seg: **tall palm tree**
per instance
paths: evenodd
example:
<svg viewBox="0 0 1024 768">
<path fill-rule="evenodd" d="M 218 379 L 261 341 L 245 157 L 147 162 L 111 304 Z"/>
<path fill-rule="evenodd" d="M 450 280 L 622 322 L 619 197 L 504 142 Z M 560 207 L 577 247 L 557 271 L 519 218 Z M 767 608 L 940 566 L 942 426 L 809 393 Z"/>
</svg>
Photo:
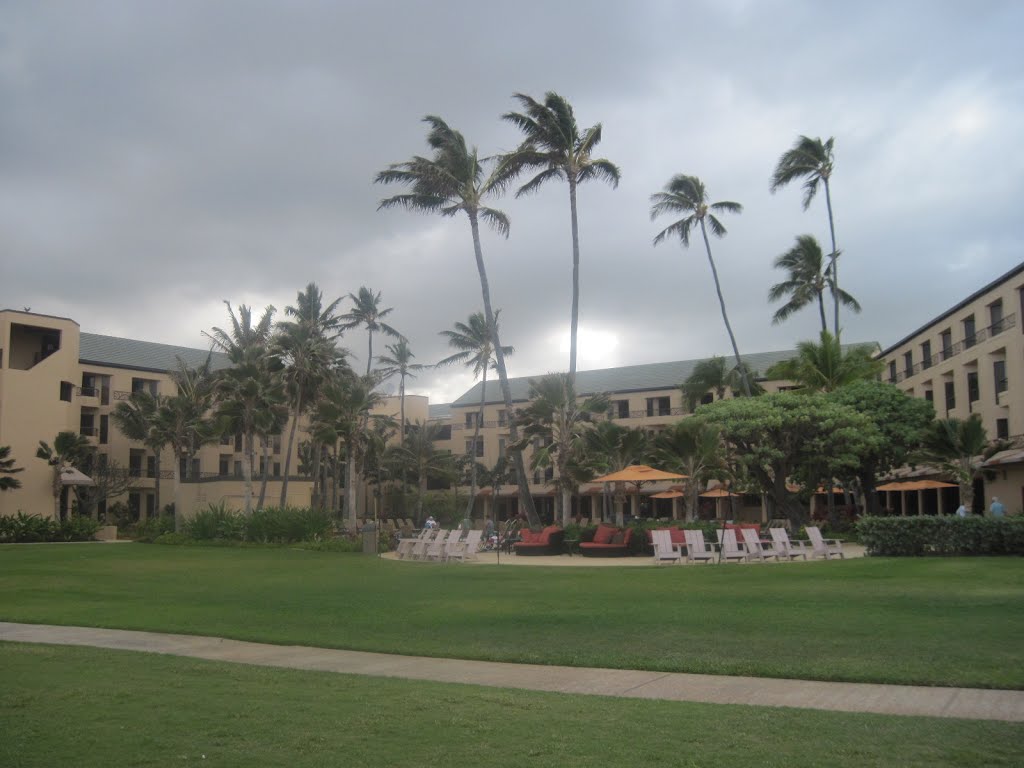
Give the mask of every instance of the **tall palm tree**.
<svg viewBox="0 0 1024 768">
<path fill-rule="evenodd" d="M 745 376 L 752 395 L 763 394 L 763 389 L 756 381 L 756 373 L 745 363 L 729 368 L 724 358 L 717 356 L 697 363 L 690 374 L 680 387 L 688 410 L 692 412 L 707 393 L 712 392 L 718 400 L 724 399 L 727 389 L 739 394 Z"/>
<path fill-rule="evenodd" d="M 608 159 L 591 157 L 601 139 L 603 126 L 599 123 L 581 132 L 577 124 L 572 106 L 565 98 L 554 92 L 548 91 L 542 103 L 520 92 L 513 95 L 519 101 L 523 111 L 505 113 L 502 118 L 518 127 L 526 137 L 517 149 L 502 158 L 500 173 L 506 182 L 526 171 L 540 170 L 535 176 L 516 191 L 516 198 L 534 192 L 549 180 L 561 178 L 568 182 L 570 207 L 572 247 L 572 299 L 570 337 L 569 381 L 574 382 L 576 373 L 579 302 L 579 244 L 577 202 L 578 184 L 595 179 L 602 180 L 617 188 L 621 171 Z"/>
<path fill-rule="evenodd" d="M 697 518 L 699 493 L 709 479 L 721 479 L 728 470 L 728 466 L 720 432 L 717 428 L 698 418 L 688 418 L 675 423 L 659 433 L 655 439 L 653 457 L 657 465 L 665 470 L 687 475 L 687 518 L 693 520 Z"/>
<path fill-rule="evenodd" d="M 816 239 L 809 234 L 796 237 L 796 243 L 792 248 L 775 259 L 773 267 L 787 271 L 787 279 L 772 286 L 769 291 L 769 301 L 775 302 L 787 297 L 788 301 L 773 314 L 773 324 L 781 323 L 798 311 L 813 303 L 818 305 L 822 332 L 828 329 L 823 298 L 826 288 L 843 304 L 855 312 L 861 312 L 861 307 L 855 298 L 845 291 L 835 287 L 830 273 L 824 263 L 824 255 Z"/>
<path fill-rule="evenodd" d="M 798 344 L 796 357 L 775 364 L 765 373 L 769 379 L 786 379 L 799 384 L 801 392 L 831 392 L 855 381 L 868 380 L 876 377 L 883 365 L 883 361 L 874 359 L 874 351 L 870 345 L 859 345 L 844 349 L 838 340 L 827 331 L 821 331 L 819 342 L 803 341 Z"/>
<path fill-rule="evenodd" d="M 430 158 L 415 156 L 408 161 L 392 165 L 377 175 L 375 182 L 386 184 L 395 183 L 411 187 L 410 192 L 381 200 L 378 209 L 400 208 L 449 216 L 465 213 L 469 220 L 477 269 L 480 282 L 485 315 L 494 342 L 499 379 L 510 421 L 510 441 L 518 442 L 518 430 L 512 422 L 513 406 L 503 352 L 491 303 L 490 292 L 480 239 L 479 224 L 482 219 L 507 238 L 510 222 L 503 212 L 485 205 L 484 201 L 499 186 L 495 174 L 486 174 L 476 148 L 469 149 L 462 134 L 451 128 L 440 117 L 428 116 L 424 120 L 430 127 L 427 140 L 433 152 Z M 530 492 L 521 451 L 514 454 L 521 507 L 533 525 L 540 525 Z"/>
<path fill-rule="evenodd" d="M 141 442 L 153 454 L 155 479 L 154 490 L 154 508 L 159 516 L 161 508 L 160 485 L 162 452 L 168 444 L 168 438 L 162 426 L 161 409 L 164 397 L 144 391 L 138 391 L 131 394 L 128 400 L 119 402 L 111 414 L 112 420 L 119 431 L 128 439 Z M 147 516 L 145 506 L 140 511 L 140 520 L 145 520 Z"/>
<path fill-rule="evenodd" d="M 349 293 L 349 298 L 353 300 L 354 306 L 349 312 L 341 316 L 341 330 L 346 330 L 359 327 L 365 327 L 368 332 L 368 350 L 366 375 L 369 377 L 373 358 L 372 341 L 374 332 L 380 332 L 397 339 L 402 339 L 402 335 L 395 329 L 382 320 L 393 311 L 393 308 L 381 308 L 381 293 L 362 286 L 356 294 Z"/>
<path fill-rule="evenodd" d="M 404 441 L 406 420 L 405 415 L 405 386 L 406 378 L 415 378 L 415 372 L 423 370 L 425 365 L 411 362 L 415 356 L 412 352 L 406 339 L 400 338 L 396 343 L 386 346 L 389 354 L 378 357 L 378 362 L 386 367 L 380 372 L 381 382 L 397 374 L 400 378 L 399 390 L 400 400 L 400 423 L 399 427 L 400 441 Z"/>
<path fill-rule="evenodd" d="M 651 196 L 651 216 L 652 220 L 663 214 L 686 214 L 682 218 L 661 231 L 654 239 L 655 246 L 670 236 L 678 236 L 683 246 L 688 248 L 691 229 L 698 224 L 705 244 L 709 263 L 711 268 L 724 322 L 732 345 L 737 366 L 740 373 L 742 390 L 747 397 L 752 394 L 748 378 L 742 364 L 736 340 L 729 322 L 716 267 L 713 258 L 707 231 L 708 227 L 716 237 L 723 237 L 727 231 L 713 212 L 741 213 L 743 207 L 736 202 L 724 201 L 709 204 L 705 184 L 697 177 L 678 174 L 670 179 L 663 191 Z"/>
<path fill-rule="evenodd" d="M 61 471 L 66 466 L 74 467 L 85 462 L 92 450 L 87 438 L 83 435 L 69 431 L 62 431 L 56 435 L 52 447 L 44 441 L 40 441 L 36 453 L 36 457 L 47 462 L 53 469 L 53 476 L 51 486 L 54 499 L 54 520 L 60 522 L 62 517 L 61 502 L 63 487 Z"/>
<path fill-rule="evenodd" d="M 975 413 L 965 420 L 952 418 L 934 421 L 931 430 L 925 435 L 918 459 L 951 476 L 958 485 L 961 502 L 969 511 L 974 507 L 974 480 L 980 476 L 982 462 L 1001 450 L 1005 450 L 1013 444 L 1009 441 L 989 440 L 980 415 Z"/>
<path fill-rule="evenodd" d="M 834 138 L 830 137 L 824 141 L 819 137 L 811 138 L 801 135 L 790 149 L 781 156 L 772 175 L 770 189 L 772 193 L 794 181 L 802 179 L 804 188 L 803 209 L 807 210 L 816 194 L 820 183 L 824 188 L 825 192 L 832 250 L 827 270 L 829 274 L 834 303 L 834 319 L 833 332 L 836 337 L 840 338 L 839 311 L 840 298 L 838 293 L 839 283 L 837 271 L 837 260 L 840 253 L 837 249 L 830 191 L 830 180 L 834 167 Z"/>
<path fill-rule="evenodd" d="M 560 490 L 563 524 L 568 524 L 571 516 L 572 496 L 576 483 L 569 466 L 581 447 L 583 437 L 595 415 L 606 413 L 611 401 L 604 395 L 591 395 L 581 400 L 577 398 L 574 385 L 567 374 L 556 373 L 530 380 L 529 398 L 530 402 L 516 417 L 523 429 L 522 448 L 533 438 L 541 438 L 540 447 L 535 447 L 531 463 L 533 469 L 555 466 L 557 475 L 556 482 Z"/>
<path fill-rule="evenodd" d="M 481 377 L 481 393 L 479 409 L 474 425 L 474 432 L 470 449 L 468 453 L 473 460 L 470 469 L 470 491 L 466 516 L 470 518 L 477 493 L 477 464 L 475 460 L 480 431 L 484 418 L 484 410 L 486 399 L 487 372 L 495 365 L 495 351 L 491 333 L 484 314 L 479 311 L 469 316 L 466 323 L 458 322 L 453 325 L 454 330 L 446 330 L 439 333 L 447 338 L 449 346 L 459 351 L 439 361 L 435 366 L 439 367 L 461 363 L 472 369 L 474 377 Z M 502 350 L 504 357 L 513 354 L 515 349 L 511 346 L 505 346 Z M 495 326 L 501 311 L 495 310 Z"/>
<path fill-rule="evenodd" d="M 10 476 L 23 471 L 23 468 L 15 466 L 15 459 L 11 458 L 11 450 L 10 446 L 0 446 L 0 491 L 4 491 L 17 489 L 21 487 L 21 483 L 19 479 Z"/>
</svg>

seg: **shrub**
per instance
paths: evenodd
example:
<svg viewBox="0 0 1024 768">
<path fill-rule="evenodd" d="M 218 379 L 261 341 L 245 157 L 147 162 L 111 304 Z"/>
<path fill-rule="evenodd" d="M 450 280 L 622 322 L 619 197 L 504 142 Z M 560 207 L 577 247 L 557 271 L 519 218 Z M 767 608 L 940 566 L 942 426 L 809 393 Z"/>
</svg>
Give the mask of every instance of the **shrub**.
<svg viewBox="0 0 1024 768">
<path fill-rule="evenodd" d="M 245 538 L 250 541 L 267 543 L 272 542 L 287 543 L 322 539 L 329 536 L 333 528 L 333 519 L 327 511 L 309 508 L 277 507 L 268 507 L 254 512 L 248 518 L 244 518 L 245 530 Z"/>
<path fill-rule="evenodd" d="M 194 540 L 184 534 L 171 531 L 160 534 L 151 541 L 155 544 L 176 545 L 194 543 Z"/>
<path fill-rule="evenodd" d="M 241 515 L 227 508 L 228 507 L 222 502 L 216 505 L 211 504 L 205 509 L 199 511 L 183 525 L 184 533 L 189 537 L 196 540 L 211 540 L 215 539 L 242 540 L 245 535 L 245 521 Z"/>
<path fill-rule="evenodd" d="M 74 516 L 69 519 L 62 522 L 56 529 L 56 540 L 65 541 L 87 541 L 91 540 L 99 529 L 101 524 L 97 521 L 89 517 L 79 516 Z"/>
<path fill-rule="evenodd" d="M 100 527 L 100 523 L 88 517 L 74 516 L 60 523 L 37 515 L 27 515 L 20 511 L 14 516 L 0 516 L 0 542 L 13 543 L 76 541 L 86 541 L 91 540 Z"/>
<path fill-rule="evenodd" d="M 857 531 L 869 554 L 895 556 L 1024 554 L 1024 518 L 940 517 L 920 516 L 916 517 L 863 517 L 857 524 Z"/>
<path fill-rule="evenodd" d="M 173 533 L 175 529 L 175 523 L 173 514 L 149 518 L 144 522 L 137 523 L 134 527 L 131 537 L 136 541 L 150 543 L 160 536 L 167 533 Z"/>
</svg>

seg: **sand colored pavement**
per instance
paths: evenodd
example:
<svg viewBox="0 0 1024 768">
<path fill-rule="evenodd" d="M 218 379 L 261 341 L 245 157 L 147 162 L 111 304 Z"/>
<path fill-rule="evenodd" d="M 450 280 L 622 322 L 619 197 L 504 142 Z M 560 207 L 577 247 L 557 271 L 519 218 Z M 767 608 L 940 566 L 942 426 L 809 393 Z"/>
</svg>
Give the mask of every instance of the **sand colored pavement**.
<svg viewBox="0 0 1024 768">
<path fill-rule="evenodd" d="M 829 682 L 519 664 L 394 655 L 299 646 L 282 646 L 210 637 L 109 629 L 0 622 L 0 641 L 82 646 L 165 654 L 217 661 L 306 670 L 566 693 L 725 704 L 739 704 L 852 712 L 1024 722 L 1024 691 L 974 689 Z"/>
</svg>

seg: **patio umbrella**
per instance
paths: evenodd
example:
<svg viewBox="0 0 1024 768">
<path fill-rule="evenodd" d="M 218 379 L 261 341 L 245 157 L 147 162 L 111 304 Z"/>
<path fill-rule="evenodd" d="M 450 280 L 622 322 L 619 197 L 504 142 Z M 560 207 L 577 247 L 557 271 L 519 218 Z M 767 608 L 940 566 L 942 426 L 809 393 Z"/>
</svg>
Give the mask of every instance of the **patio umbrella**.
<svg viewBox="0 0 1024 768">
<path fill-rule="evenodd" d="M 681 498 L 686 495 L 683 493 L 672 489 L 651 495 L 650 498 L 661 499 L 670 499 Z"/>
<path fill-rule="evenodd" d="M 956 484 L 932 479 L 925 479 L 923 480 L 912 481 L 907 485 L 911 486 L 905 490 L 924 490 L 959 487 Z"/>
<path fill-rule="evenodd" d="M 593 479 L 592 482 L 608 483 L 613 482 L 627 482 L 635 484 L 637 500 L 637 508 L 639 511 L 639 499 L 641 485 L 645 482 L 650 482 L 666 480 L 676 480 L 687 479 L 688 475 L 667 472 L 655 469 L 647 465 L 638 464 L 630 466 L 618 471 Z"/>
<path fill-rule="evenodd" d="M 715 498 L 736 497 L 741 496 L 741 494 L 732 492 L 720 487 L 718 487 L 699 494 L 699 496 L 707 498 Z"/>
<path fill-rule="evenodd" d="M 69 466 L 61 469 L 60 477 L 62 486 L 91 486 L 95 484 L 92 479 L 77 469 Z"/>
</svg>

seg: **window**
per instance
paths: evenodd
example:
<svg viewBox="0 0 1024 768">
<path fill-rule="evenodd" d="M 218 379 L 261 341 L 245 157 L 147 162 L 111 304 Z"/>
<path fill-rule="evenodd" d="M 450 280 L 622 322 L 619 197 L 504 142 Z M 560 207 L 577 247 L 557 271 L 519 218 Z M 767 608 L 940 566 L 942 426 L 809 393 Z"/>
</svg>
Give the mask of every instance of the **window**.
<svg viewBox="0 0 1024 768">
<path fill-rule="evenodd" d="M 930 341 L 926 341 L 921 344 L 922 364 L 922 370 L 925 369 L 930 368 L 932 364 L 931 357 L 931 345 Z"/>
<path fill-rule="evenodd" d="M 470 439 L 466 440 L 466 455 L 473 455 L 477 457 L 482 457 L 484 454 L 484 442 L 482 438 L 475 441 L 475 451 L 474 448 L 474 440 Z"/>
<path fill-rule="evenodd" d="M 974 346 L 976 342 L 976 335 L 975 318 L 973 314 L 963 320 L 964 340 L 965 348 L 969 348 Z"/>
<path fill-rule="evenodd" d="M 73 386 L 72 382 L 60 381 L 59 395 L 60 401 L 71 402 L 72 398 Z"/>
<path fill-rule="evenodd" d="M 281 476 L 281 466 L 280 462 L 273 462 L 273 476 L 276 478 Z"/>
<path fill-rule="evenodd" d="M 155 380 L 151 380 L 132 377 L 131 393 L 147 392 L 151 395 L 156 396 L 158 393 L 158 382 Z"/>
<path fill-rule="evenodd" d="M 952 355 L 952 333 L 950 329 L 947 329 L 940 334 L 941 352 L 942 360 L 949 359 Z"/>
<path fill-rule="evenodd" d="M 1009 424 L 1007 418 L 1000 418 L 996 420 L 996 439 L 1005 440 L 1009 438 Z"/>
<path fill-rule="evenodd" d="M 947 411 L 952 410 L 956 407 L 955 392 L 955 383 L 951 381 L 944 382 L 945 406 Z"/>
<path fill-rule="evenodd" d="M 151 516 L 155 514 L 155 494 L 146 494 L 145 498 L 146 500 L 145 504 L 146 508 L 147 515 Z"/>
<path fill-rule="evenodd" d="M 232 436 L 226 434 L 221 436 L 220 441 L 220 445 L 224 446 L 228 446 L 232 444 Z"/>
<path fill-rule="evenodd" d="M 967 373 L 967 379 L 968 399 L 969 403 L 976 402 L 980 397 L 978 374 L 975 370 Z"/>
<path fill-rule="evenodd" d="M 647 416 L 667 416 L 671 414 L 670 397 L 665 397 L 647 398 Z"/>
<path fill-rule="evenodd" d="M 499 437 L 498 440 L 499 455 L 504 457 L 506 449 L 506 437 Z"/>
<path fill-rule="evenodd" d="M 993 363 L 993 372 L 995 384 L 995 391 L 997 398 L 999 394 L 1007 390 L 1008 384 L 1005 361 L 999 360 Z"/>
<path fill-rule="evenodd" d="M 629 400 L 616 400 L 611 402 L 610 411 L 610 418 L 615 419 L 622 419 L 629 418 Z"/>
<path fill-rule="evenodd" d="M 508 422 L 507 415 L 507 411 L 504 409 L 498 411 L 498 426 L 502 427 L 507 426 Z"/>
<path fill-rule="evenodd" d="M 924 392 L 924 399 L 925 399 L 929 402 L 933 402 L 934 398 L 933 397 L 933 391 L 929 389 Z"/>
<path fill-rule="evenodd" d="M 468 429 L 476 427 L 478 414 L 477 412 L 470 412 L 465 414 L 465 427 Z"/>
<path fill-rule="evenodd" d="M 241 461 L 234 461 L 233 472 L 235 478 L 242 478 L 242 465 Z"/>
<path fill-rule="evenodd" d="M 156 465 L 156 457 L 149 455 L 146 460 L 146 476 L 149 478 L 157 478 Z"/>
<path fill-rule="evenodd" d="M 891 360 L 888 365 L 888 369 L 889 375 L 888 377 L 889 383 L 895 383 L 897 378 L 896 369 L 896 360 Z"/>
<path fill-rule="evenodd" d="M 240 432 L 234 435 L 234 448 L 236 452 L 240 452 L 244 450 L 243 443 L 243 436 Z"/>
<path fill-rule="evenodd" d="M 913 374 L 913 358 L 912 351 L 907 351 L 909 352 L 904 353 L 904 371 L 905 377 L 910 378 Z"/>
<path fill-rule="evenodd" d="M 700 405 L 710 404 L 714 401 L 714 397 L 713 393 L 709 392 L 703 395 L 700 400 Z"/>
<path fill-rule="evenodd" d="M 129 475 L 132 477 L 141 477 L 145 451 L 138 449 L 130 449 L 129 458 Z"/>
<path fill-rule="evenodd" d="M 221 454 L 219 457 L 218 474 L 221 476 L 229 476 L 232 458 L 230 454 Z"/>
<path fill-rule="evenodd" d="M 282 440 L 281 435 L 274 435 L 272 439 L 272 453 L 278 456 L 281 452 L 282 446 Z"/>
<path fill-rule="evenodd" d="M 104 445 L 108 443 L 109 435 L 109 416 L 105 414 L 100 416 L 99 427 L 99 442 Z"/>
<path fill-rule="evenodd" d="M 998 300 L 989 306 L 989 316 L 992 336 L 1003 331 L 1003 305 L 1002 300 Z"/>
</svg>

